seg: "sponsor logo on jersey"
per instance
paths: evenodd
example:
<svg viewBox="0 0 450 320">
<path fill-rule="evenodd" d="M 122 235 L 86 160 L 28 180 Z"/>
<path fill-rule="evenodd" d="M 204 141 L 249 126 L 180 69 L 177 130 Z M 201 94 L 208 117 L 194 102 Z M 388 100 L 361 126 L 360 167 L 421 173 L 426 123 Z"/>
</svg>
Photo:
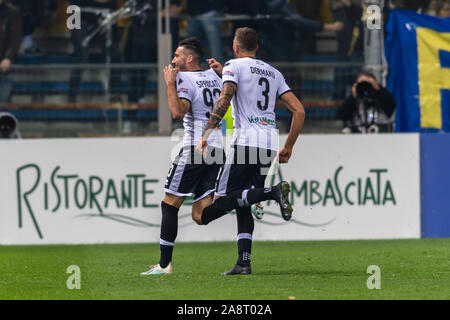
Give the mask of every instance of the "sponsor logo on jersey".
<svg viewBox="0 0 450 320">
<path fill-rule="evenodd" d="M 235 75 L 235 73 L 231 71 L 227 70 L 223 72 L 223 75 L 228 75 L 234 77 Z"/>
<path fill-rule="evenodd" d="M 269 119 L 266 117 L 257 117 L 251 116 L 247 118 L 250 123 L 255 123 L 260 124 L 264 126 L 271 125 L 275 125 L 275 120 Z"/>
</svg>

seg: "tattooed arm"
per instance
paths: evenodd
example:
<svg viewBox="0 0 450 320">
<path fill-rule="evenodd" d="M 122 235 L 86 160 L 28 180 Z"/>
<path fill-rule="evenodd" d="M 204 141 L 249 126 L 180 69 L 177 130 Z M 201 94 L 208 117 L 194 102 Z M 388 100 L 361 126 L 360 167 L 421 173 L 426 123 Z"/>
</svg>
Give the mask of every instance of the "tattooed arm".
<svg viewBox="0 0 450 320">
<path fill-rule="evenodd" d="M 206 141 L 212 130 L 216 128 L 228 110 L 232 98 L 236 91 L 237 87 L 235 83 L 231 82 L 225 82 L 224 84 L 219 98 L 216 102 L 210 115 L 209 120 L 204 130 L 201 138 L 197 146 L 197 150 L 203 152 L 207 145 Z"/>
<path fill-rule="evenodd" d="M 204 137 L 208 135 L 210 130 L 216 128 L 228 110 L 232 98 L 236 90 L 236 84 L 230 82 L 226 82 L 223 86 L 219 99 L 216 102 L 211 113 L 209 120 L 204 130 L 203 135 Z"/>
</svg>

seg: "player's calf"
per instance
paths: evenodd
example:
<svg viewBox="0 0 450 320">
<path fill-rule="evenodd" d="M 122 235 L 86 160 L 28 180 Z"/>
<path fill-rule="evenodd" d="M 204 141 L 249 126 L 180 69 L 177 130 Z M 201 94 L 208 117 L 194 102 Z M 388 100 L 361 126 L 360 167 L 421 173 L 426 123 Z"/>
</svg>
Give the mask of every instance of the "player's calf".
<svg viewBox="0 0 450 320">
<path fill-rule="evenodd" d="M 270 200 L 274 200 L 280 203 L 283 202 L 284 204 L 287 200 L 287 196 L 284 191 L 279 188 L 284 188 L 288 183 L 284 181 L 273 187 L 263 188 L 256 188 L 241 190 L 234 191 L 224 197 L 222 197 L 215 202 L 216 208 L 227 211 L 244 207 L 249 207 L 255 204 L 265 201 Z"/>
</svg>

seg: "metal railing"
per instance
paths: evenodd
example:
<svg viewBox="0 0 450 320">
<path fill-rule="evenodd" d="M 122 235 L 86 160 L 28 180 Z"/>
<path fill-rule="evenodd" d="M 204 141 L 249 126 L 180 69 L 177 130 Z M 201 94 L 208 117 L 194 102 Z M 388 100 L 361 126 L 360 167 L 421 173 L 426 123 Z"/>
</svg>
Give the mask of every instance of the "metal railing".
<svg viewBox="0 0 450 320">
<path fill-rule="evenodd" d="M 103 64 L 78 64 L 64 65 L 50 64 L 48 65 L 15 65 L 11 72 L 13 83 L 11 102 L 7 106 L 16 116 L 23 126 L 30 128 L 30 135 L 40 135 L 30 127 L 35 126 L 42 129 L 42 122 L 54 127 L 74 127 L 74 136 L 86 135 L 157 134 L 157 112 L 158 82 L 157 64 L 111 64 L 109 69 Z M 336 120 L 336 108 L 349 92 L 356 73 L 362 68 L 362 63 L 306 62 L 295 63 L 273 63 L 282 73 L 288 83 L 307 108 L 307 121 L 305 125 Z M 290 114 L 285 110 L 277 110 L 281 131 L 288 129 Z"/>
</svg>

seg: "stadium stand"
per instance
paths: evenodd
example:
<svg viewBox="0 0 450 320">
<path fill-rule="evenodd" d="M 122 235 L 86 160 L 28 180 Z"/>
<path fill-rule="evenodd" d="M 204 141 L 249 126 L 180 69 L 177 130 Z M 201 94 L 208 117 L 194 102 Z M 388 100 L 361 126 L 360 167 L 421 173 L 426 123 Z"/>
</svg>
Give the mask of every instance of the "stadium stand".
<svg viewBox="0 0 450 320">
<path fill-rule="evenodd" d="M 67 1 L 59 1 L 51 21 L 39 22 L 32 37 L 40 52 L 36 54 L 26 53 L 22 50 L 12 68 L 13 83 L 11 101 L 6 107 L 21 121 L 23 136 L 54 136 L 56 131 L 48 132 L 44 128 L 62 126 L 69 123 L 76 129 L 70 135 L 80 136 L 77 132 L 87 132 L 93 122 L 98 126 L 108 127 L 110 122 L 121 122 L 114 126 L 110 133 L 107 128 L 100 134 L 123 134 L 116 129 L 132 123 L 134 130 L 124 130 L 130 134 L 155 134 L 154 130 L 157 119 L 157 64 L 152 63 L 140 64 L 128 63 L 126 57 L 125 46 L 121 46 L 124 63 L 112 64 L 109 69 L 104 66 L 105 57 L 99 48 L 93 48 L 88 64 L 76 64 L 72 55 L 73 49 L 68 30 L 65 26 Z M 354 75 L 362 66 L 362 61 L 339 62 L 337 37 L 334 31 L 321 31 L 314 33 L 315 45 L 314 52 L 301 54 L 296 57 L 296 61 L 283 62 L 273 61 L 271 62 L 286 75 L 287 81 L 306 106 L 308 115 L 305 132 L 339 132 L 339 122 L 335 115 L 341 100 L 334 97 L 334 91 L 349 92 Z M 130 84 L 129 77 L 132 70 L 147 70 L 147 76 L 144 103 L 128 103 L 129 90 L 135 90 Z M 236 21 L 238 16 L 225 13 L 222 21 L 223 31 L 221 35 L 227 57 L 231 58 L 230 45 L 233 33 L 231 21 Z M 69 81 L 71 70 L 82 69 L 83 73 L 79 90 L 78 104 L 68 103 Z M 112 70 L 117 70 L 120 75 L 118 86 L 110 89 L 119 95 L 112 102 L 105 88 L 105 80 Z M 289 124 L 290 115 L 287 110 L 276 110 L 280 120 L 280 131 L 286 131 Z M 185 14 L 180 21 L 179 39 L 187 35 L 187 19 Z M 122 44 L 126 42 L 129 23 L 119 24 Z M 263 18 L 251 17 L 255 22 L 272 23 L 270 17 Z M 336 69 L 340 72 L 341 80 L 336 82 Z M 63 136 L 69 134 L 64 130 L 56 136 Z"/>
</svg>

